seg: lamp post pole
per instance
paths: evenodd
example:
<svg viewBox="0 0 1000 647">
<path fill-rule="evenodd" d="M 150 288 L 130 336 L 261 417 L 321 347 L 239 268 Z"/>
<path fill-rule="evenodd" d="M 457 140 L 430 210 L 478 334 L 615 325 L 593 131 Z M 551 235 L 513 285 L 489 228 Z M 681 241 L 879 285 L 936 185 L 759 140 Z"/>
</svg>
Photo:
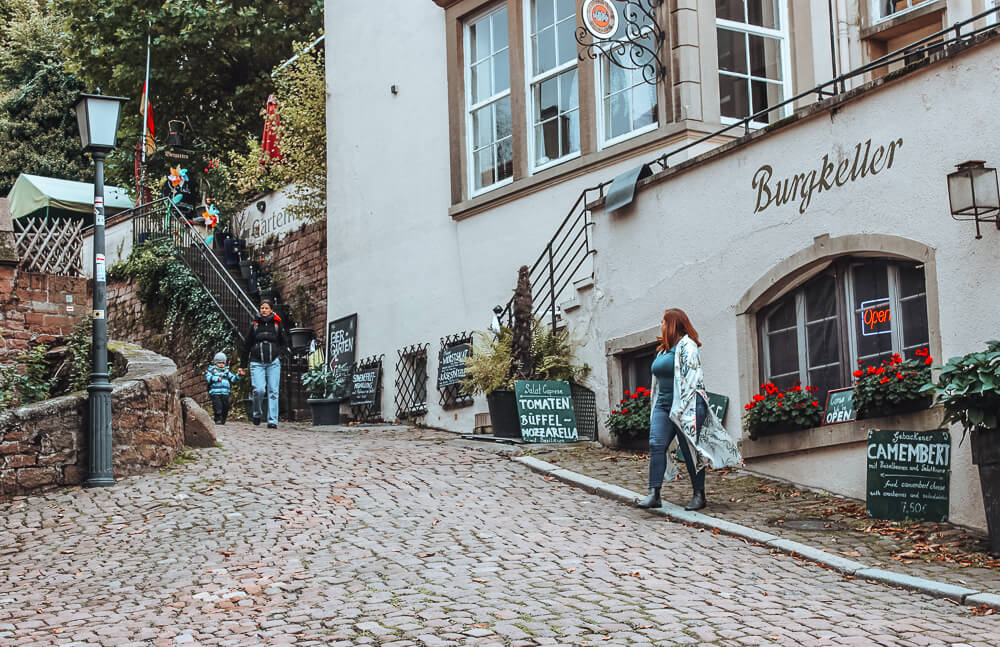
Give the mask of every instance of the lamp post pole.
<svg viewBox="0 0 1000 647">
<path fill-rule="evenodd" d="M 88 487 L 106 487 L 114 484 L 112 461 L 111 397 L 112 387 L 109 380 L 108 364 L 106 300 L 105 216 L 104 211 L 104 165 L 105 153 L 96 151 L 91 153 L 95 163 L 94 224 L 93 244 L 94 248 L 93 271 L 94 279 L 93 296 L 92 369 L 90 383 L 87 388 L 89 396 L 89 464 L 88 477 L 84 485 Z"/>
</svg>

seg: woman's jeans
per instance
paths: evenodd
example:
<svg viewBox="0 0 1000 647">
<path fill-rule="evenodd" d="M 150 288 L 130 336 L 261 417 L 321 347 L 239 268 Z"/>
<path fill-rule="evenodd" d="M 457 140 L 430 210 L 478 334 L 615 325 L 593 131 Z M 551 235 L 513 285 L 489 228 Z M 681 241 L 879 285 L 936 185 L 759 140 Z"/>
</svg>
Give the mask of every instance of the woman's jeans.
<svg viewBox="0 0 1000 647">
<path fill-rule="evenodd" d="M 279 407 L 278 394 L 280 375 L 280 359 L 275 359 L 268 363 L 250 362 L 250 371 L 253 390 L 253 413 L 255 418 L 263 419 L 263 403 L 266 395 L 267 401 L 267 423 L 276 425 L 278 421 L 278 411 Z"/>
<path fill-rule="evenodd" d="M 650 437 L 649 441 L 650 451 L 649 488 L 658 488 L 662 487 L 667 458 L 667 450 L 674 438 L 678 436 L 678 441 L 691 481 L 693 490 L 704 490 L 705 470 L 695 471 L 695 465 L 688 442 L 681 437 L 681 432 L 669 417 L 669 408 L 654 405 L 651 418 Z M 697 397 L 696 417 L 696 425 L 699 430 L 706 415 L 707 408 L 701 398 Z"/>
</svg>

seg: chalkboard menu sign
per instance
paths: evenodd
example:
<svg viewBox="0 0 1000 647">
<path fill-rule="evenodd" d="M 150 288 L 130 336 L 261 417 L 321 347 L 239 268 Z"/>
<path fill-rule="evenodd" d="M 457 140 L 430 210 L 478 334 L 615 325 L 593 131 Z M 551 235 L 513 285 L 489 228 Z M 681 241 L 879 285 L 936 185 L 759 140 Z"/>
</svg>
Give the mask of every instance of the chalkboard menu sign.
<svg viewBox="0 0 1000 647">
<path fill-rule="evenodd" d="M 569 383 L 564 381 L 537 381 L 517 380 L 515 384 L 515 389 L 522 439 L 528 442 L 545 443 L 574 442 L 578 441 L 578 435 Z"/>
<path fill-rule="evenodd" d="M 826 405 L 822 421 L 822 425 L 834 424 L 856 420 L 856 412 L 853 401 L 853 397 L 854 391 L 852 386 L 847 388 L 831 390 L 828 393 Z"/>
<path fill-rule="evenodd" d="M 332 395 L 333 399 L 345 399 L 351 394 L 352 384 L 351 376 L 355 358 L 356 339 L 357 329 L 357 313 L 330 322 L 328 327 L 327 346 L 327 356 L 330 370 L 338 377 L 343 377 L 345 386 Z"/>
<path fill-rule="evenodd" d="M 941 522 L 948 520 L 949 503 L 950 461 L 951 437 L 946 430 L 920 432 L 914 431 L 869 430 L 867 456 L 867 511 L 870 517 L 891 520 L 911 520 Z"/>
<path fill-rule="evenodd" d="M 460 343 L 445 347 L 440 352 L 437 387 L 440 389 L 461 383 L 466 378 L 466 366 L 463 359 L 471 355 L 472 347 L 470 343 Z"/>
<path fill-rule="evenodd" d="M 729 398 L 723 395 L 707 392 L 708 400 L 708 406 L 720 423 L 723 422 L 728 406 Z"/>
<path fill-rule="evenodd" d="M 379 387 L 380 367 L 381 366 L 377 365 L 373 367 L 354 371 L 352 377 L 352 388 L 350 402 L 352 406 L 370 405 L 375 404 Z"/>
</svg>

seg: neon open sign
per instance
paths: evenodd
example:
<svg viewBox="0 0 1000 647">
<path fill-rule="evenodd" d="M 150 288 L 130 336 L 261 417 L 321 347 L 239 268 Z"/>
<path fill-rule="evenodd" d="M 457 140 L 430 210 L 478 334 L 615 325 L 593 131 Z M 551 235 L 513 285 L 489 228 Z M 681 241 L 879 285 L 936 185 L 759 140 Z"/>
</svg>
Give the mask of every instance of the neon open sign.
<svg viewBox="0 0 1000 647">
<path fill-rule="evenodd" d="M 888 298 L 883 298 L 862 302 L 861 306 L 862 335 L 867 336 L 891 333 L 891 310 Z"/>
</svg>

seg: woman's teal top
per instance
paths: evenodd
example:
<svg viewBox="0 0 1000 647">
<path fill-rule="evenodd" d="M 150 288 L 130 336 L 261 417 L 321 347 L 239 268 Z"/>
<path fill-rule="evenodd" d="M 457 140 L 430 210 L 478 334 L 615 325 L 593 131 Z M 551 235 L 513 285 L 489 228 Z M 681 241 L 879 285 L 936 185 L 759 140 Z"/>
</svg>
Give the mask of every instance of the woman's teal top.
<svg viewBox="0 0 1000 647">
<path fill-rule="evenodd" d="M 654 406 L 664 408 L 669 410 L 672 404 L 673 396 L 674 366 L 676 345 L 667 351 L 657 354 L 651 366 L 651 371 L 658 381 L 658 396 Z"/>
</svg>

